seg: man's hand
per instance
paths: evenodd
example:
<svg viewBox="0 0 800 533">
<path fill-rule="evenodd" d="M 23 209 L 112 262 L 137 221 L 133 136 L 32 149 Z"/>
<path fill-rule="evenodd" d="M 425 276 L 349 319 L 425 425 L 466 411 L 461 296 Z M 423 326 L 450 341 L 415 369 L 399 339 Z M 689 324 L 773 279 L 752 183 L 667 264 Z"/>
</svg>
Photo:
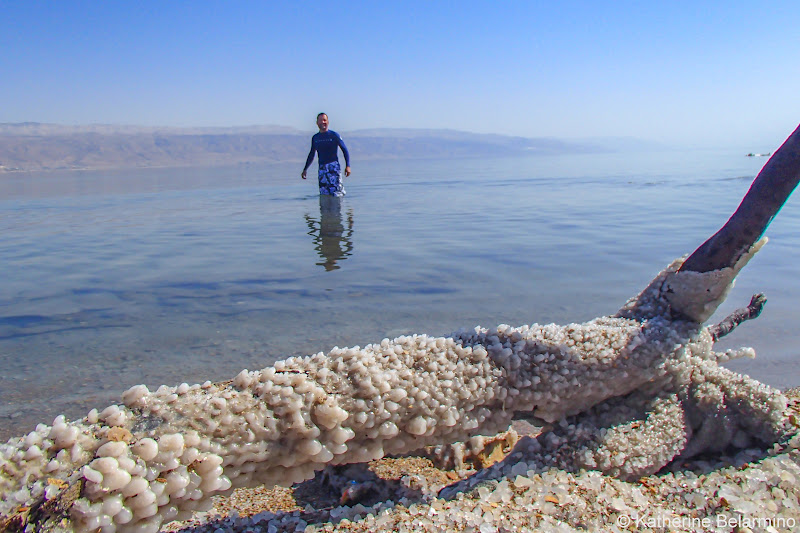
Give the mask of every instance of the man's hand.
<svg viewBox="0 0 800 533">
<path fill-rule="evenodd" d="M 349 177 L 351 173 L 351 169 L 348 165 L 345 169 L 345 177 Z"/>
<path fill-rule="evenodd" d="M 301 174 L 301 178 L 304 179 L 306 179 L 306 170 L 304 170 Z"/>
</svg>

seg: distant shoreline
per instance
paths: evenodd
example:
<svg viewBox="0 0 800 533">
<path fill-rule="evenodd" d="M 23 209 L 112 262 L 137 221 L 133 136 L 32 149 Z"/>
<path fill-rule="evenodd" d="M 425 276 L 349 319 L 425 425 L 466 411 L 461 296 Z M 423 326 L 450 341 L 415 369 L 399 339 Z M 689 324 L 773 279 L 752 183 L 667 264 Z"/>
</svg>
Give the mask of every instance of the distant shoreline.
<svg viewBox="0 0 800 533">
<path fill-rule="evenodd" d="M 0 124 L 0 174 L 27 172 L 77 170 L 81 171 L 150 168 L 195 168 L 237 165 L 304 162 L 308 153 L 311 133 L 274 126 L 254 126 L 238 128 L 158 128 L 102 125 L 76 126 L 30 123 Z M 496 157 L 574 154 L 612 152 L 617 150 L 599 142 L 562 140 L 551 138 L 529 138 L 446 130 L 379 129 L 343 132 L 349 150 L 361 160 L 382 159 L 419 159 Z"/>
<path fill-rule="evenodd" d="M 75 167 L 55 167 L 27 169 L 17 168 L 7 168 L 0 166 L 0 178 L 4 175 L 20 175 L 38 173 L 83 172 L 119 171 L 134 170 L 141 170 L 145 171 L 149 170 L 172 169 L 189 169 L 239 167 L 288 163 L 293 163 L 302 164 L 302 160 L 282 160 L 280 161 L 247 161 L 235 163 L 224 162 L 203 164 L 168 164 L 144 166 L 109 166 Z"/>
</svg>

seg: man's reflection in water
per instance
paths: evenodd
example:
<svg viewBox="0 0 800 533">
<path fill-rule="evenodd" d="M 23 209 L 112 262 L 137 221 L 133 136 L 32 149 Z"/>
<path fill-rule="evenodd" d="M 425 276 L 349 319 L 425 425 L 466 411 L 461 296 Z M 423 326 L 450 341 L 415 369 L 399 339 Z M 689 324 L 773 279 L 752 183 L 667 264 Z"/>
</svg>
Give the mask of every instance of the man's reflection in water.
<svg viewBox="0 0 800 533">
<path fill-rule="evenodd" d="M 336 263 L 352 254 L 353 216 L 352 208 L 347 210 L 346 217 L 346 226 L 342 216 L 342 198 L 328 195 L 319 195 L 320 218 L 318 222 L 308 214 L 304 215 L 309 229 L 308 234 L 312 236 L 316 249 L 322 261 L 315 264 L 325 267 L 326 272 L 341 268 Z"/>
</svg>

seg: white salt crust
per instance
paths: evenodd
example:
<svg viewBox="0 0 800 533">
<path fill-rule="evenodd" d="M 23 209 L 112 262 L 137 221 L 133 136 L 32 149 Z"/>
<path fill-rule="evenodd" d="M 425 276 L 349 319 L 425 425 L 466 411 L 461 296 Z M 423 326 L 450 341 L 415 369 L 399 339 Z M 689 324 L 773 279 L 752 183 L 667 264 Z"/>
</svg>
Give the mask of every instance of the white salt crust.
<svg viewBox="0 0 800 533">
<path fill-rule="evenodd" d="M 665 296 L 672 306 L 677 310 L 696 321 L 702 323 L 709 319 L 719 305 L 723 302 L 734 285 L 735 278 L 741 270 L 749 261 L 768 241 L 767 237 L 763 237 L 740 256 L 733 267 L 702 273 L 687 271 L 671 273 L 665 280 Z M 697 298 L 701 293 L 705 298 Z"/>
<path fill-rule="evenodd" d="M 0 447 L 0 515 L 8 515 L 41 497 L 54 498 L 53 479 L 69 486 L 82 483 L 82 491 L 69 510 L 70 524 L 74 531 L 156 532 L 164 524 L 210 508 L 213 495 L 228 493 L 233 487 L 288 485 L 308 479 L 328 465 L 357 463 L 444 443 L 464 442 L 474 435 L 491 435 L 507 429 L 515 412 L 528 412 L 558 426 L 543 442 L 550 450 L 543 464 L 571 471 L 591 467 L 627 480 L 658 470 L 679 454 L 693 455 L 729 444 L 745 445 L 756 439 L 772 442 L 787 435 L 783 418 L 787 400 L 779 392 L 718 367 L 710 336 L 698 323 L 669 321 L 660 289 L 681 263 L 676 261 L 614 317 L 599 318 L 583 324 L 485 328 L 457 332 L 449 338 L 414 335 L 302 358 L 294 357 L 259 371 L 244 370 L 229 383 L 161 387 L 154 392 L 139 384 L 122 395 L 123 404 L 92 412 L 82 421 L 68 422 L 62 417 Z M 744 350 L 724 354 L 724 359 L 751 353 Z"/>
</svg>

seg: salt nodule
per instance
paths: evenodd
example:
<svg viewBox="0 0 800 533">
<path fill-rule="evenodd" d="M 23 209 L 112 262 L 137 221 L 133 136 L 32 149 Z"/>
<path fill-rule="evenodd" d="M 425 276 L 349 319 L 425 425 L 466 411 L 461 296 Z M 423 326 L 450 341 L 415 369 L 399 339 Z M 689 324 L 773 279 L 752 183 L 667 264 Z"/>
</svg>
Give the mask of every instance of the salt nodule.
<svg viewBox="0 0 800 533">
<path fill-rule="evenodd" d="M 625 482 L 656 472 L 680 456 L 688 460 L 703 453 L 786 441 L 793 430 L 786 420 L 787 399 L 780 392 L 718 366 L 717 359 L 751 354 L 745 350 L 715 354 L 710 334 L 697 322 L 717 306 L 742 263 L 724 276 L 690 277 L 694 287 L 701 278 L 716 288 L 705 302 L 690 301 L 694 321 L 672 312 L 684 303 L 669 300 L 665 292 L 683 295 L 677 260 L 616 315 L 581 324 L 480 327 L 444 338 L 416 335 L 282 361 L 260 371 L 244 370 L 229 382 L 157 388 L 133 387 L 122 395 L 123 404 L 92 412 L 83 420 L 68 422 L 62 417 L 0 447 L 0 518 L 7 518 L 78 488 L 79 492 L 62 514 L 73 531 L 157 531 L 166 523 L 211 508 L 213 496 L 230 492 L 234 487 L 289 485 L 309 479 L 328 465 L 359 463 L 447 443 L 467 442 L 476 435 L 493 435 L 508 428 L 516 412 L 527 412 L 555 426 L 547 436 L 518 445 L 521 455 L 515 464 L 500 463 L 470 480 L 503 478 L 465 515 L 454 502 L 466 499 L 453 487 L 433 514 L 416 503 L 407 507 L 410 524 L 373 509 L 336 511 L 339 525 L 389 528 L 457 526 L 465 530 L 511 529 L 537 516 L 537 530 L 583 528 L 584 519 L 566 508 L 591 510 L 604 501 L 603 518 L 584 523 L 609 526 L 608 517 L 626 512 L 673 513 L 701 508 L 704 498 L 724 498 L 726 508 L 752 516 L 771 510 L 797 516 L 797 484 L 786 481 L 799 476 L 796 445 L 782 455 L 765 459 L 757 477 L 743 480 L 756 496 L 747 498 L 720 481 L 737 475 L 721 469 L 693 482 L 691 490 L 662 489 L 662 507 L 652 507 L 652 497 Z M 263 525 L 268 531 L 315 527 L 287 515 Z M 508 481 L 519 477 L 536 479 L 533 483 Z M 615 476 L 599 479 L 589 469 Z M 235 517 L 220 529 L 237 526 Z"/>
</svg>

